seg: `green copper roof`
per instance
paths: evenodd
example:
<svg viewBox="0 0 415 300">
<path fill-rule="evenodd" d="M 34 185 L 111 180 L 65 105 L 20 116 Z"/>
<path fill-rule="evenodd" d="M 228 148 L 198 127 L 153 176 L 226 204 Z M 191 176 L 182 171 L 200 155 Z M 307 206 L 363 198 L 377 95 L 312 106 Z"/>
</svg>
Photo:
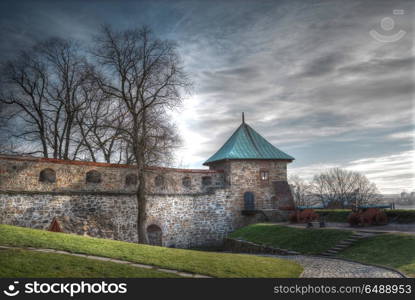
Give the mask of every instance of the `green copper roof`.
<svg viewBox="0 0 415 300">
<path fill-rule="evenodd" d="M 250 126 L 243 122 L 240 126 L 219 150 L 204 163 L 204 165 L 217 161 L 229 159 L 262 159 L 285 160 L 294 160 L 293 157 L 283 152 L 275 147 L 253 129 Z"/>
</svg>

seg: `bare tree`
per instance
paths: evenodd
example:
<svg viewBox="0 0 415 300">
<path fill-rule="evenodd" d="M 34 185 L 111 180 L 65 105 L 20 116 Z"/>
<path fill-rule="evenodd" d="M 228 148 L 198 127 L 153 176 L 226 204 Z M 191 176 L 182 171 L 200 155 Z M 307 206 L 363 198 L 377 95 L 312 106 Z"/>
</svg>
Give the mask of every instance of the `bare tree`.
<svg viewBox="0 0 415 300">
<path fill-rule="evenodd" d="M 126 162 L 122 154 L 125 142 L 122 136 L 122 130 L 123 120 L 113 112 L 116 108 L 112 101 L 99 87 L 95 79 L 97 74 L 95 72 L 94 80 L 83 85 L 83 89 L 85 102 L 85 106 L 75 114 L 76 123 L 78 126 L 78 131 L 75 137 L 77 146 L 74 154 L 79 158 L 95 161 L 99 161 L 103 160 L 108 163 L 119 163 Z"/>
<path fill-rule="evenodd" d="M 325 207 L 338 207 L 342 208 L 349 207 L 355 207 L 359 205 L 367 204 L 376 201 L 376 199 L 378 192 L 375 184 L 370 182 L 367 177 L 357 172 L 337 168 L 333 168 L 315 176 L 312 183 L 313 194 L 317 196 Z"/>
<path fill-rule="evenodd" d="M 146 212 L 145 180 L 144 171 L 149 164 L 157 164 L 175 144 L 175 135 L 168 125 L 166 111 L 175 107 L 182 102 L 181 89 L 189 86 L 188 80 L 182 68 L 175 44 L 170 41 L 157 39 L 148 27 L 144 27 L 137 29 L 121 31 L 115 31 L 105 25 L 96 41 L 96 46 L 93 53 L 99 64 L 103 67 L 102 72 L 107 78 L 96 77 L 102 91 L 116 103 L 116 108 L 113 112 L 118 120 L 122 120 L 122 126 L 117 126 L 127 145 L 125 152 L 127 157 L 136 163 L 139 182 L 137 193 L 138 215 L 138 237 L 140 243 L 146 243 L 147 239 L 145 230 Z"/>
<path fill-rule="evenodd" d="M 21 51 L 14 60 L 9 61 L 2 67 L 0 103 L 11 107 L 11 112 L 7 119 L 14 122 L 21 129 L 10 136 L 18 141 L 26 142 L 35 149 L 26 152 L 30 154 L 40 154 L 45 157 L 51 157 L 65 159 L 76 159 L 77 151 L 73 137 L 77 135 L 79 130 L 76 120 L 77 113 L 85 109 L 86 102 L 84 84 L 92 78 L 89 71 L 89 66 L 80 51 L 79 45 L 74 42 L 57 38 L 53 38 L 37 43 L 32 49 Z"/>
<path fill-rule="evenodd" d="M 47 96 L 46 87 L 48 84 L 46 66 L 44 62 L 40 60 L 36 53 L 30 54 L 23 50 L 14 61 L 7 62 L 2 68 L 2 81 L 0 98 L 0 102 L 4 105 L 12 106 L 13 109 L 9 109 L 7 117 L 3 115 L 9 122 L 13 119 L 19 124 L 22 130 L 12 137 L 35 143 L 39 142 L 40 147 L 30 154 L 41 153 L 45 158 L 49 155 L 47 139 L 47 119 L 45 114 L 47 103 Z"/>
<path fill-rule="evenodd" d="M 295 203 L 299 206 L 309 206 L 313 205 L 311 189 L 311 184 L 296 175 L 291 175 L 288 180 L 291 188 Z"/>
</svg>

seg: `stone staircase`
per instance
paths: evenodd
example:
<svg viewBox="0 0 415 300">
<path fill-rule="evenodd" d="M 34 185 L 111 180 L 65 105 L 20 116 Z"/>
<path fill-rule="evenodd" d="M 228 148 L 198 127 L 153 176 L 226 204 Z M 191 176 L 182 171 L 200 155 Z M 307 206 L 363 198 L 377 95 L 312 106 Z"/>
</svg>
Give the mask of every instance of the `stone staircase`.
<svg viewBox="0 0 415 300">
<path fill-rule="evenodd" d="M 359 240 L 367 237 L 372 235 L 374 234 L 370 234 L 363 232 L 355 232 L 353 235 L 346 239 L 341 241 L 332 248 L 325 251 L 319 254 L 320 256 L 329 257 L 335 256 L 338 252 L 342 251 L 355 243 Z"/>
</svg>

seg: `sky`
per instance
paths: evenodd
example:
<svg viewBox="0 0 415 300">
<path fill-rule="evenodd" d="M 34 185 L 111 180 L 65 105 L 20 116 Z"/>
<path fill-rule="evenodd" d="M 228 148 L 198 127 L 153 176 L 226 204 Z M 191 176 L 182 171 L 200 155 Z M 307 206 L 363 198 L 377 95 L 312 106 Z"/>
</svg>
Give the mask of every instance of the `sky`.
<svg viewBox="0 0 415 300">
<path fill-rule="evenodd" d="M 41 39 L 56 36 L 90 42 L 101 24 L 109 24 L 120 30 L 148 24 L 160 38 L 175 40 L 186 71 L 193 82 L 193 91 L 186 95 L 182 107 L 171 113 L 177 124 L 183 143 L 176 153 L 178 167 L 199 168 L 220 147 L 241 123 L 241 112 L 245 112 L 246 122 L 278 148 L 296 158 L 287 171 L 308 180 L 316 174 L 330 167 L 340 167 L 361 172 L 377 185 L 380 192 L 389 194 L 415 190 L 415 162 L 414 31 L 414 1 L 352 1 L 331 0 L 327 1 L 242 1 L 115 1 L 103 0 L 73 1 L 14 1 L 2 0 L 0 4 L 0 60 L 11 58 L 17 50 L 27 47 Z"/>
</svg>

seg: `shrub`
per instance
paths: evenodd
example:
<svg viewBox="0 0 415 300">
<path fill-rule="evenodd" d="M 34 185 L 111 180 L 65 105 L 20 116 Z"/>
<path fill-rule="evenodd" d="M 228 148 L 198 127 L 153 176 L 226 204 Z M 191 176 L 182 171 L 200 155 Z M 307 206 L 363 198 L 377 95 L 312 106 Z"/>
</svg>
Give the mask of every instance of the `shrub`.
<svg viewBox="0 0 415 300">
<path fill-rule="evenodd" d="M 350 213 L 347 219 L 348 223 L 352 226 L 356 226 L 359 225 L 360 220 L 359 215 L 357 212 L 354 212 Z"/>
<path fill-rule="evenodd" d="M 312 209 L 307 209 L 300 211 L 296 211 L 289 215 L 289 221 L 295 223 L 297 222 L 302 223 L 306 223 L 317 220 L 319 217 L 319 215 L 315 213 L 316 212 Z"/>
<path fill-rule="evenodd" d="M 320 210 L 316 210 L 316 213 L 320 215 L 320 219 L 323 217 L 325 221 L 330 222 L 348 222 L 348 216 L 350 215 L 351 211 L 350 209 L 318 209 Z"/>
<path fill-rule="evenodd" d="M 415 210 L 394 209 L 392 210 L 388 209 L 384 210 L 389 222 L 400 223 L 415 223 Z M 325 221 L 330 222 L 348 222 L 350 223 L 348 218 L 351 213 L 351 209 L 320 209 L 315 212 L 320 215 L 320 219 L 323 215 Z"/>
<path fill-rule="evenodd" d="M 387 216 L 389 220 L 389 222 L 404 223 L 415 223 L 415 210 L 395 209 L 393 210 L 387 210 L 385 211 Z"/>
</svg>

